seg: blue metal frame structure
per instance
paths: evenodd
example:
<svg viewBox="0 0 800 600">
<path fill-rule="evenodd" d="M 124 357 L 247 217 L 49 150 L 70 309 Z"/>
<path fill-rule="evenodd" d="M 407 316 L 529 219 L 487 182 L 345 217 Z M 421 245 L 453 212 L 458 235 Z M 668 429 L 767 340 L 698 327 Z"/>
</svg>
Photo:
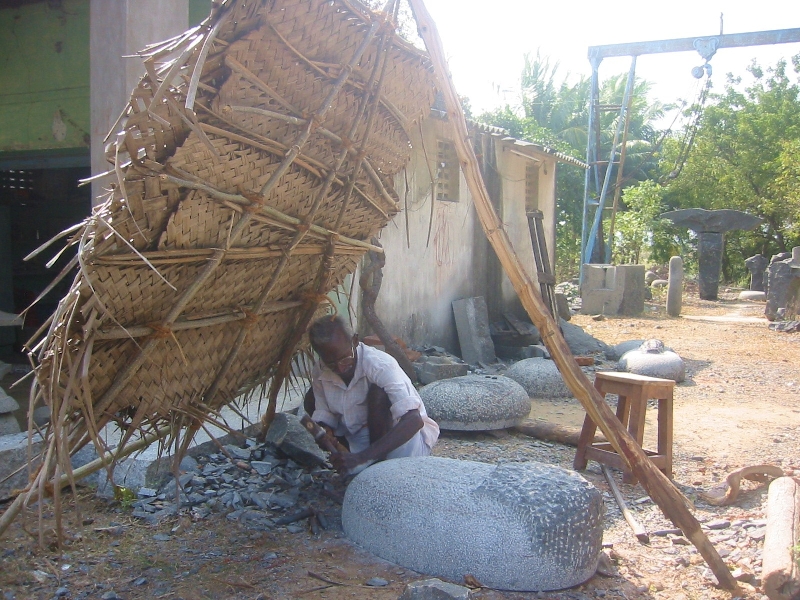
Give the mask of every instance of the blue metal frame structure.
<svg viewBox="0 0 800 600">
<path fill-rule="evenodd" d="M 584 264 L 589 262 L 596 246 L 610 181 L 618 149 L 619 134 L 625 128 L 628 117 L 628 103 L 635 77 L 636 58 L 640 55 L 673 52 L 697 51 L 707 63 L 719 49 L 726 48 L 800 42 L 800 28 L 766 31 L 691 38 L 685 38 L 606 45 L 589 47 L 588 55 L 592 68 L 587 135 L 587 163 L 589 167 L 585 176 L 584 202 L 582 226 L 580 278 L 583 282 Z M 606 169 L 601 181 L 600 167 L 603 163 L 598 161 L 599 141 L 599 86 L 598 69 L 604 57 L 632 56 L 632 61 L 614 139 Z M 605 254 L 606 262 L 612 262 L 610 247 Z M 625 166 L 619 161 L 618 170 Z"/>
</svg>

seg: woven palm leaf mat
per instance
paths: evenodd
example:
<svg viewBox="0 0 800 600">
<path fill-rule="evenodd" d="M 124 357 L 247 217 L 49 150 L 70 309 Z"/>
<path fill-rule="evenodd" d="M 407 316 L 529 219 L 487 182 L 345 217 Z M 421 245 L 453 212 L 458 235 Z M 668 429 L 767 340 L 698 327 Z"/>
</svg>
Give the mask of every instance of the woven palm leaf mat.
<svg viewBox="0 0 800 600">
<path fill-rule="evenodd" d="M 102 444 L 96 432 L 113 420 L 127 432 L 121 445 L 152 431 L 167 428 L 179 456 L 203 421 L 252 385 L 272 378 L 266 422 L 274 415 L 275 399 L 306 328 L 327 293 L 354 271 L 371 238 L 399 211 L 391 177 L 403 168 L 411 153 L 408 132 L 431 109 L 435 80 L 428 57 L 395 34 L 396 7 L 391 1 L 383 13 L 375 13 L 351 0 L 225 0 L 215 3 L 210 17 L 194 30 L 140 52 L 146 71 L 108 140 L 107 157 L 113 169 L 110 194 L 85 222 L 68 232 L 68 244 L 77 244 L 78 275 L 40 339 L 31 345 L 36 372 L 31 401 L 42 400 L 52 409 L 44 462 L 33 489 L 69 470 L 69 456 L 88 442 Z"/>
</svg>

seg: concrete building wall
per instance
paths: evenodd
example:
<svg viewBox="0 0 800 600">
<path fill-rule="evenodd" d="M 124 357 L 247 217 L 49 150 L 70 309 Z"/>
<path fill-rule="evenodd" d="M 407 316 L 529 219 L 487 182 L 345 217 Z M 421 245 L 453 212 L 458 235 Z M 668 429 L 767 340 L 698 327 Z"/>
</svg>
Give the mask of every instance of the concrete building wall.
<svg viewBox="0 0 800 600">
<path fill-rule="evenodd" d="M 512 245 L 521 263 L 533 280 L 537 281 L 534 256 L 526 212 L 526 192 L 525 169 L 530 160 L 500 148 L 497 153 L 497 165 L 503 181 L 502 210 L 501 217 Z M 507 276 L 502 273 L 500 292 L 501 304 L 498 308 L 504 311 L 509 310 L 519 317 L 526 315 L 514 288 Z M 543 210 L 540 202 L 540 210 Z"/>
<path fill-rule="evenodd" d="M 0 9 L 0 116 L 0 153 L 87 148 L 89 141 L 89 0 L 64 0 L 58 3 L 42 2 Z"/>
<path fill-rule="evenodd" d="M 487 242 L 475 235 L 476 228 L 480 229 L 462 174 L 459 181 L 460 198 L 458 202 L 441 201 L 431 198 L 431 172 L 436 173 L 435 158 L 438 138 L 449 139 L 448 125 L 443 121 L 427 119 L 424 128 L 424 145 L 430 161 L 430 172 L 418 138 L 412 141 L 415 149 L 407 170 L 408 191 L 407 206 L 380 234 L 386 257 L 383 283 L 376 306 L 378 314 L 392 333 L 413 344 L 430 343 L 442 346 L 453 352 L 459 351 L 451 303 L 455 299 L 485 294 Z M 401 172 L 395 183 L 402 205 L 406 196 L 406 178 Z"/>
<path fill-rule="evenodd" d="M 104 140 L 110 129 L 129 100 L 131 92 L 145 71 L 140 58 L 123 58 L 134 54 L 148 44 L 170 38 L 186 30 L 189 22 L 189 0 L 91 0 L 90 23 L 91 145 L 91 166 L 93 175 L 106 171 L 110 168 L 105 158 Z M 107 181 L 93 182 L 93 202 L 96 204 Z"/>
<path fill-rule="evenodd" d="M 437 174 L 437 139 L 450 140 L 452 135 L 447 122 L 432 117 L 423 123 L 424 146 L 413 139 L 414 150 L 406 175 L 400 173 L 395 184 L 403 209 L 380 235 L 386 256 L 383 283 L 376 306 L 377 313 L 391 333 L 414 345 L 425 343 L 443 346 L 452 352 L 460 353 L 451 303 L 456 299 L 480 295 L 486 298 L 491 318 L 497 318 L 504 311 L 510 311 L 521 317 L 525 315 L 513 286 L 504 274 L 483 232 L 462 174 L 459 179 L 459 202 L 432 200 L 430 173 Z M 532 163 L 530 158 L 508 151 L 510 142 L 488 137 L 474 141 L 484 155 L 484 168 L 487 172 L 487 186 L 516 253 L 533 279 L 537 281 L 535 264 L 526 213 L 526 166 Z M 555 247 L 555 158 L 543 152 L 539 158 L 539 207 L 543 212 L 549 252 Z M 487 151 L 494 153 L 494 161 L 486 156 Z M 425 153 L 430 163 L 430 172 L 425 163 Z M 360 327 L 363 334 L 366 325 L 362 322 Z M 426 244 L 430 227 L 430 243 Z"/>
</svg>

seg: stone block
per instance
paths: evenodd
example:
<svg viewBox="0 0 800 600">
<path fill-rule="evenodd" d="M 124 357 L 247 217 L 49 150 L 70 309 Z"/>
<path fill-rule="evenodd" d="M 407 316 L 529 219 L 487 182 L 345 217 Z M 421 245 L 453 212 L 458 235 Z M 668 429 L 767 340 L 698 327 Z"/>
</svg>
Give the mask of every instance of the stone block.
<svg viewBox="0 0 800 600">
<path fill-rule="evenodd" d="M 553 361 L 542 358 L 532 358 L 515 363 L 506 371 L 505 376 L 518 382 L 531 398 L 557 398 L 572 397 L 572 393 L 566 385 L 557 367 Z"/>
<path fill-rule="evenodd" d="M 624 289 L 617 281 L 617 271 L 615 266 L 602 264 L 585 264 L 583 279 L 581 286 L 581 313 L 586 314 L 597 314 L 616 315 L 622 302 Z"/>
<path fill-rule="evenodd" d="M 645 289 L 645 267 L 642 265 L 620 265 L 616 267 L 616 279 L 623 289 L 621 302 L 617 314 L 627 316 L 635 316 L 640 314 L 644 311 Z"/>
<path fill-rule="evenodd" d="M 436 421 L 442 430 L 474 430 L 481 431 L 503 429 L 518 425 L 529 415 L 531 408 L 530 398 L 523 387 L 509 377 L 485 375 L 469 375 L 435 382 L 422 388 L 420 394 L 429 416 Z"/>
<path fill-rule="evenodd" d="M 28 462 L 28 432 L 23 432 L 0 436 L 0 500 L 5 500 L 13 496 L 13 491 L 24 488 L 28 481 L 28 469 L 24 467 Z M 35 436 L 31 450 L 32 456 L 36 457 L 41 450 L 42 445 L 41 438 Z M 38 467 L 39 461 L 35 459 L 30 466 L 33 471 Z M 21 468 L 19 472 L 12 476 L 10 475 Z"/>
<path fill-rule="evenodd" d="M 616 266 L 600 264 L 585 264 L 584 269 L 584 279 L 581 285 L 582 313 L 587 314 L 624 315 L 631 316 L 640 314 L 644 310 L 645 288 L 645 269 L 643 265 L 620 265 Z"/>
<path fill-rule="evenodd" d="M 277 413 L 264 440 L 269 443 L 300 464 L 313 467 L 323 465 L 328 458 L 317 445 L 313 437 L 303 426 L 297 416 L 284 413 Z"/>
<path fill-rule="evenodd" d="M 454 300 L 452 303 L 461 352 L 461 357 L 467 364 L 490 364 L 496 362 L 494 346 L 490 336 L 487 305 L 483 296 Z"/>
<path fill-rule="evenodd" d="M 413 363 L 414 369 L 421 384 L 426 385 L 439 380 L 462 376 L 467 374 L 469 369 L 468 365 L 444 356 L 423 356 L 417 362 Z"/>
<path fill-rule="evenodd" d="M 460 582 L 469 573 L 488 588 L 516 591 L 543 591 L 567 588 L 581 584 L 595 574 L 601 549 L 604 505 L 599 491 L 576 473 L 558 467 L 536 463 L 509 463 L 496 465 L 434 457 L 396 459 L 375 464 L 356 476 L 347 489 L 342 509 L 342 526 L 348 538 L 366 550 L 384 559 L 421 573 Z"/>
<path fill-rule="evenodd" d="M 1 379 L 6 376 L 6 375 L 12 371 L 12 365 L 9 364 L 2 361 L 0 361 L 0 379 Z"/>
<path fill-rule="evenodd" d="M 20 408 L 16 400 L 5 392 L 1 387 L 0 390 L 0 414 L 12 413 Z"/>
<path fill-rule="evenodd" d="M 21 429 L 17 420 L 13 413 L 7 413 L 3 414 L 0 414 L 0 436 L 3 436 L 18 433 L 22 430 Z"/>
<path fill-rule="evenodd" d="M 471 590 L 466 587 L 442 581 L 435 578 L 413 582 L 407 585 L 403 593 L 398 600 L 469 600 Z"/>
<path fill-rule="evenodd" d="M 558 316 L 564 320 L 569 321 L 572 315 L 567 296 L 563 294 L 559 293 L 555 293 L 555 297 Z"/>
</svg>

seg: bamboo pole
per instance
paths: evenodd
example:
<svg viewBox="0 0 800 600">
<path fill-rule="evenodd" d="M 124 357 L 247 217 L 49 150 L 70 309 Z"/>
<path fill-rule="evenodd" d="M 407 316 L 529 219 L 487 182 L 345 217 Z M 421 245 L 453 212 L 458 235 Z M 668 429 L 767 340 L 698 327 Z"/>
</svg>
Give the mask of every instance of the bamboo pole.
<svg viewBox="0 0 800 600">
<path fill-rule="evenodd" d="M 593 387 L 572 357 L 571 352 L 530 277 L 523 267 L 514 251 L 509 238 L 492 205 L 480 173 L 477 159 L 470 144 L 465 118 L 447 66 L 446 57 L 436 26 L 422 0 L 408 0 L 418 25 L 418 31 L 429 52 L 454 132 L 454 145 L 480 221 L 487 237 L 528 314 L 538 329 L 565 382 L 615 449 L 626 462 L 653 499 L 667 516 L 680 528 L 704 558 L 722 586 L 731 590 L 738 590 L 737 582 L 688 509 L 685 498 L 655 466 L 628 433 L 597 391 Z"/>
<path fill-rule="evenodd" d="M 113 461 L 118 460 L 147 447 L 153 442 L 166 436 L 173 430 L 170 426 L 156 431 L 125 447 L 120 452 L 110 452 L 73 471 L 71 475 L 75 482 L 99 470 Z M 0 537 L 2 535 L 25 506 L 41 499 L 39 488 L 29 488 L 19 494 L 15 500 L 3 514 L 0 518 Z M 54 487 L 63 488 L 69 483 L 70 474 L 64 473 L 57 480 Z"/>
</svg>

